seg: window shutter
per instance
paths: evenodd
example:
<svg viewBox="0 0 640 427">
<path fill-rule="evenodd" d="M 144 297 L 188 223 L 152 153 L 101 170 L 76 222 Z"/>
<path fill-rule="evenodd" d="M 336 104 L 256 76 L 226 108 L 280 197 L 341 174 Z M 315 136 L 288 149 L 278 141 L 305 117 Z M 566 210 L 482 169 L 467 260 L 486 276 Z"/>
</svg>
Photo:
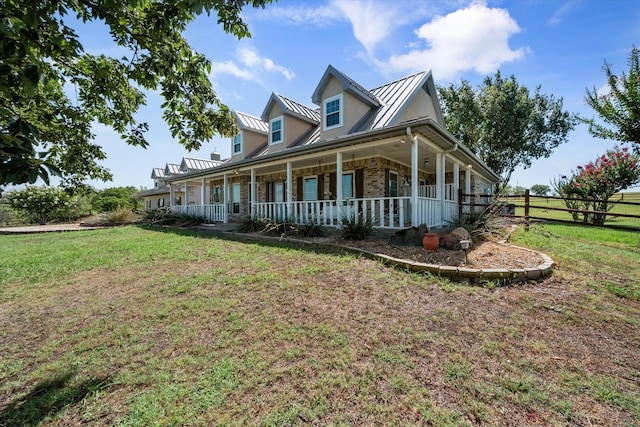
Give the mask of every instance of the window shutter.
<svg viewBox="0 0 640 427">
<path fill-rule="evenodd" d="M 304 177 L 301 176 L 297 177 L 297 201 L 303 201 L 304 199 L 304 194 L 303 196 L 304 187 L 303 178 Z"/>
<path fill-rule="evenodd" d="M 390 192 L 389 189 L 389 169 L 385 169 L 385 180 L 384 185 L 385 193 L 385 197 L 389 197 Z"/>
<path fill-rule="evenodd" d="M 335 200 L 337 196 L 337 189 L 336 172 L 331 172 L 329 175 L 329 184 L 330 198 L 331 200 Z"/>
<path fill-rule="evenodd" d="M 317 177 L 317 200 L 324 200 L 324 174 L 319 174 Z"/>
<path fill-rule="evenodd" d="M 356 169 L 355 172 L 355 197 L 358 198 L 364 198 L 364 170 L 362 169 Z"/>
</svg>

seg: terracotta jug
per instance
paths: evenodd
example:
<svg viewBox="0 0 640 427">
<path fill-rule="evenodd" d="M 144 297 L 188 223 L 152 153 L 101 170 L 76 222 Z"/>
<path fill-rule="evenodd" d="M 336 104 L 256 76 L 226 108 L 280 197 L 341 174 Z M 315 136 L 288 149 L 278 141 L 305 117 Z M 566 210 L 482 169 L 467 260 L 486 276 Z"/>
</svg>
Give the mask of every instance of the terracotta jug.
<svg viewBox="0 0 640 427">
<path fill-rule="evenodd" d="M 425 250 L 436 251 L 438 251 L 437 250 L 439 246 L 439 239 L 436 233 L 425 233 L 423 239 L 423 246 Z"/>
</svg>

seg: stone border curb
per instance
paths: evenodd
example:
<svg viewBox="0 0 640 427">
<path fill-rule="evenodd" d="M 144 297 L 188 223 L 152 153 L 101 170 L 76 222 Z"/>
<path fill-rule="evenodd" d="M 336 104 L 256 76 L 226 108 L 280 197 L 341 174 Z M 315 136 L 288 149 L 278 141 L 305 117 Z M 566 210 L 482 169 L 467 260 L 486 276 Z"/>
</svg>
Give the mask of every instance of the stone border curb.
<svg viewBox="0 0 640 427">
<path fill-rule="evenodd" d="M 501 284 L 520 283 L 531 281 L 540 281 L 552 275 L 555 262 L 547 255 L 538 251 L 509 244 L 504 241 L 498 241 L 499 244 L 513 247 L 540 255 L 544 262 L 536 267 L 520 269 L 521 268 L 508 269 L 504 268 L 478 269 L 466 267 L 460 267 L 421 263 L 406 260 L 349 246 L 328 243 L 312 242 L 305 240 L 285 237 L 259 236 L 209 230 L 193 227 L 199 231 L 217 232 L 238 241 L 254 241 L 267 240 L 276 242 L 289 243 L 331 250 L 340 249 L 352 253 L 361 255 L 369 259 L 380 261 L 387 265 L 415 272 L 428 273 L 455 281 L 464 281 L 476 283 L 484 283 L 496 281 Z"/>
</svg>

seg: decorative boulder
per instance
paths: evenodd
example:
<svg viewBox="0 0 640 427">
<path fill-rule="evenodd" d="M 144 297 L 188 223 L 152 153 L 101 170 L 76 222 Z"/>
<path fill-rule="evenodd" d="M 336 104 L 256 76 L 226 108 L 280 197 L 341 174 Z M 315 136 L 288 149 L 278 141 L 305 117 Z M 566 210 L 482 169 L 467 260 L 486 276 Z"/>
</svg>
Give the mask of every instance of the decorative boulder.
<svg viewBox="0 0 640 427">
<path fill-rule="evenodd" d="M 390 236 L 389 241 L 389 245 L 394 246 L 422 246 L 422 241 L 424 234 L 428 232 L 427 226 L 423 224 L 417 227 L 413 227 L 397 231 L 396 233 Z"/>
<path fill-rule="evenodd" d="M 471 241 L 471 237 L 469 233 L 465 228 L 460 227 L 455 229 L 440 240 L 440 247 L 449 250 L 461 250 L 460 240 L 470 240 L 470 248 L 473 247 L 473 242 Z"/>
</svg>

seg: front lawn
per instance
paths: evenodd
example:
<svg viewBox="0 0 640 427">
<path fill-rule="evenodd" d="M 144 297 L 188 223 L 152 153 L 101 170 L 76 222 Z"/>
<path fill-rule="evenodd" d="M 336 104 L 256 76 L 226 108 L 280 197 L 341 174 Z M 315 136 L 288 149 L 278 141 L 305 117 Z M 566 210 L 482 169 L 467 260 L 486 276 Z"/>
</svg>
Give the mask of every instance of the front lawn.
<svg viewBox="0 0 640 427">
<path fill-rule="evenodd" d="M 317 253 L 287 245 L 243 243 L 190 233 L 127 226 L 113 229 L 37 235 L 0 236 L 0 425 L 363 425 L 591 425 L 640 426 L 640 316 L 638 248 L 589 242 L 539 229 L 514 234 L 515 243 L 542 249 L 559 263 L 553 278 L 541 283 L 491 289 L 458 284 L 392 269 L 374 261 L 338 253 Z"/>
</svg>

